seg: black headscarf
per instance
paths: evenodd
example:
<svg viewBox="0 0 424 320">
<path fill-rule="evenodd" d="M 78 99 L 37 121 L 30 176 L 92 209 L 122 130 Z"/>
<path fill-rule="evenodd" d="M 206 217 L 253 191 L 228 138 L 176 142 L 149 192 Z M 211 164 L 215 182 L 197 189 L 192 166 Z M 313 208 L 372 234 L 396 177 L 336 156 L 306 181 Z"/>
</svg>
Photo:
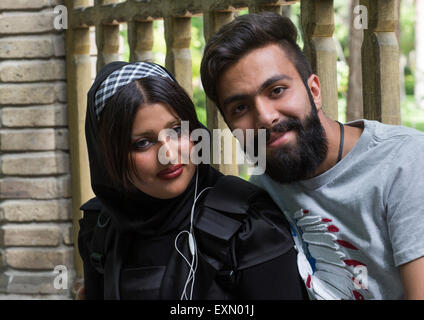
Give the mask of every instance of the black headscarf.
<svg viewBox="0 0 424 320">
<path fill-rule="evenodd" d="M 104 157 L 101 150 L 98 132 L 98 120 L 94 104 L 96 92 L 105 79 L 112 73 L 128 64 L 124 62 L 112 62 L 101 69 L 88 93 L 86 120 L 85 127 L 90 169 L 91 183 L 94 193 L 111 216 L 112 221 L 120 231 L 134 231 L 145 236 L 160 235 L 171 231 L 187 223 L 194 198 L 196 173 L 193 177 L 185 191 L 177 197 L 170 199 L 160 199 L 154 198 L 138 190 L 133 192 L 117 189 L 107 171 L 104 162 Z M 213 186 L 221 174 L 209 165 L 199 164 L 197 168 L 198 172 L 198 193 L 206 187 Z M 174 80 L 176 79 L 164 69 Z"/>
</svg>

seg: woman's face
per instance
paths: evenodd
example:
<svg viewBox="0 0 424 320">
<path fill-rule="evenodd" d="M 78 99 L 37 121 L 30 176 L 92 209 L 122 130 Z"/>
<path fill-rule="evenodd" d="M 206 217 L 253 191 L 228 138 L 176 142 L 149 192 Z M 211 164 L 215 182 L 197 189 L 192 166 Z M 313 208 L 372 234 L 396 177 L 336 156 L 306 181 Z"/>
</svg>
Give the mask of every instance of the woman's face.
<svg viewBox="0 0 424 320">
<path fill-rule="evenodd" d="M 187 187 L 195 172 L 195 165 L 191 163 L 187 164 L 182 164 L 182 157 L 188 159 L 190 151 L 193 145 L 188 136 L 181 135 L 181 121 L 176 113 L 171 107 L 164 103 L 143 104 L 138 110 L 135 117 L 132 129 L 132 150 L 130 154 L 135 165 L 136 170 L 135 174 L 132 178 L 134 185 L 141 191 L 153 197 L 163 199 L 168 199 L 173 198 L 181 194 Z M 173 129 L 179 135 L 174 135 L 174 138 L 163 138 L 159 139 L 159 133 L 164 129 Z M 162 164 L 158 156 L 161 149 L 161 154 L 165 153 L 167 159 L 172 160 L 170 164 Z M 189 153 L 183 155 L 182 152 Z"/>
</svg>

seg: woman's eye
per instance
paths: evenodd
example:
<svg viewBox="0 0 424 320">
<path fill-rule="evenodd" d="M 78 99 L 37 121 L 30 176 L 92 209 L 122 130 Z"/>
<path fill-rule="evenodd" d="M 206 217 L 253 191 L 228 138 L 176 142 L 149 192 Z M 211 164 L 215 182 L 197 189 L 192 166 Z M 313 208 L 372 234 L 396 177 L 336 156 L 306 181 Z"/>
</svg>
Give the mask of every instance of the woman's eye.
<svg viewBox="0 0 424 320">
<path fill-rule="evenodd" d="M 284 92 L 285 88 L 283 87 L 277 87 L 273 89 L 271 93 L 271 94 L 275 96 L 275 95 L 279 95 Z"/>
<path fill-rule="evenodd" d="M 176 135 L 181 136 L 182 131 L 181 126 L 175 126 L 177 127 L 173 127 L 173 130 L 178 134 Z"/>
<path fill-rule="evenodd" d="M 147 148 L 151 145 L 151 141 L 150 141 L 146 139 L 141 139 L 143 140 L 140 140 L 134 143 L 135 150 L 136 149 L 142 150 Z"/>
</svg>

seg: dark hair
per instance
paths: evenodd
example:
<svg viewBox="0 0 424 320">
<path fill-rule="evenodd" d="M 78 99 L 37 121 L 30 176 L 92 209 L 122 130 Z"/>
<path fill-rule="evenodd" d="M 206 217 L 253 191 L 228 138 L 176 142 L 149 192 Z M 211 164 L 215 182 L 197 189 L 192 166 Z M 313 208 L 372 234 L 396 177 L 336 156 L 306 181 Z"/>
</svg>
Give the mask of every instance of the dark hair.
<svg viewBox="0 0 424 320">
<path fill-rule="evenodd" d="M 309 62 L 296 42 L 297 38 L 297 31 L 295 26 L 289 18 L 280 15 L 276 13 L 266 12 L 258 14 L 248 14 L 237 17 L 231 22 L 223 26 L 219 30 L 209 41 L 205 48 L 201 66 L 201 80 L 206 94 L 218 107 L 223 112 L 219 106 L 217 92 L 217 85 L 220 75 L 230 66 L 238 61 L 245 55 L 254 50 L 273 43 L 279 44 L 295 67 L 306 86 L 306 81 L 312 73 L 311 67 Z"/>
<path fill-rule="evenodd" d="M 189 131 L 200 128 L 201 124 L 198 120 L 193 102 L 183 88 L 176 82 L 160 76 L 154 76 L 136 80 L 118 90 L 107 102 L 104 109 L 101 113 L 99 121 L 99 134 L 101 149 L 105 158 L 106 168 L 116 186 L 125 190 L 134 190 L 134 186 L 131 182 L 131 177 L 135 170 L 135 166 L 132 159 L 129 155 L 132 149 L 132 143 L 131 138 L 134 119 L 138 110 L 143 104 L 160 103 L 164 103 L 170 106 L 178 115 L 182 120 L 189 121 Z"/>
</svg>

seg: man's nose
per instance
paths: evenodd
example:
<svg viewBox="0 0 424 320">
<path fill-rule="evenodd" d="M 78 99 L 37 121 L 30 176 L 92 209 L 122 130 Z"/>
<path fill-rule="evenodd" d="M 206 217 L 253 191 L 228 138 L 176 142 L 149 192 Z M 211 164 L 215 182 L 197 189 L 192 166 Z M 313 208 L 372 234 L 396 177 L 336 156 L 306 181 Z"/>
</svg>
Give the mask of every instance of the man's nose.
<svg viewBox="0 0 424 320">
<path fill-rule="evenodd" d="M 270 129 L 279 122 L 279 113 L 274 104 L 269 101 L 265 100 L 266 99 L 257 98 L 255 102 L 255 106 L 257 115 L 257 128 L 261 128 Z"/>
</svg>

